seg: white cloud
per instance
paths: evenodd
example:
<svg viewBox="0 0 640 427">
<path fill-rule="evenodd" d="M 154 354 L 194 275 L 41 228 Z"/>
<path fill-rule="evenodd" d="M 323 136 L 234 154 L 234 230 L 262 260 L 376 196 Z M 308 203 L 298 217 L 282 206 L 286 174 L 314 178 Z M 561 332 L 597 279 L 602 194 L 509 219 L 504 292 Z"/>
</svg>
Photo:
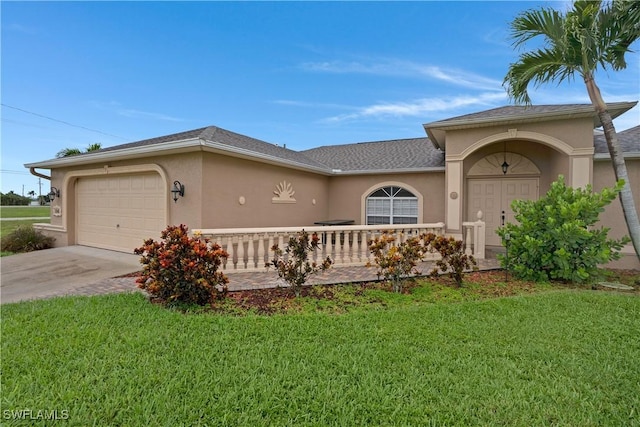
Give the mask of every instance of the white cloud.
<svg viewBox="0 0 640 427">
<path fill-rule="evenodd" d="M 327 122 L 339 122 L 367 118 L 392 117 L 423 117 L 431 114 L 471 107 L 478 108 L 489 108 L 506 103 L 507 99 L 506 93 L 490 92 L 474 95 L 467 95 L 448 98 L 425 98 L 419 99 L 409 102 L 381 103 L 359 108 L 356 112 L 330 117 L 323 120 Z"/>
<path fill-rule="evenodd" d="M 337 61 L 311 62 L 305 63 L 300 66 L 305 71 L 341 74 L 363 74 L 417 78 L 424 78 L 444 82 L 452 85 L 482 90 L 491 90 L 502 91 L 502 81 L 486 77 L 463 70 L 432 65 L 392 59 L 385 59 L 368 63 L 354 61 Z"/>
<path fill-rule="evenodd" d="M 127 117 L 133 118 L 137 118 L 159 120 L 165 121 L 180 122 L 185 120 L 183 119 L 179 118 L 160 113 L 150 112 L 132 109 L 117 109 L 117 114 Z"/>
</svg>

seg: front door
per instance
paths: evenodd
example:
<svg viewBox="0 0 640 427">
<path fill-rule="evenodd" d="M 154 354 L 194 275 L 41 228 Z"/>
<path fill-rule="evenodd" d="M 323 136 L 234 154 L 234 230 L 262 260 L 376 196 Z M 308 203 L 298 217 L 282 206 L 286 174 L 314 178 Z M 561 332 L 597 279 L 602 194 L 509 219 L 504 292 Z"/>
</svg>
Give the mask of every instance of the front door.
<svg viewBox="0 0 640 427">
<path fill-rule="evenodd" d="M 478 211 L 483 211 L 483 219 L 486 223 L 486 244 L 490 246 L 501 246 L 501 240 L 495 230 L 502 225 L 502 215 L 504 210 L 505 222 L 514 222 L 514 215 L 510 205 L 513 200 L 538 200 L 538 178 L 488 178 L 486 179 L 468 179 L 467 221 L 476 221 Z"/>
</svg>

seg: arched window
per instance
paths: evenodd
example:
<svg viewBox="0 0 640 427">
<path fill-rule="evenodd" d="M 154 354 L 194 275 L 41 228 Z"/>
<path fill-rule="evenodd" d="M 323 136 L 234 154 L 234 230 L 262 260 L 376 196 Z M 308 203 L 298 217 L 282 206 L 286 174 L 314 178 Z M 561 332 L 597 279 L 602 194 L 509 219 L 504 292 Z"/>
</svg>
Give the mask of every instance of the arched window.
<svg viewBox="0 0 640 427">
<path fill-rule="evenodd" d="M 387 186 L 374 191 L 366 198 L 366 222 L 368 225 L 389 224 L 416 224 L 418 221 L 418 198 L 411 192 L 401 187 L 395 186 Z"/>
</svg>

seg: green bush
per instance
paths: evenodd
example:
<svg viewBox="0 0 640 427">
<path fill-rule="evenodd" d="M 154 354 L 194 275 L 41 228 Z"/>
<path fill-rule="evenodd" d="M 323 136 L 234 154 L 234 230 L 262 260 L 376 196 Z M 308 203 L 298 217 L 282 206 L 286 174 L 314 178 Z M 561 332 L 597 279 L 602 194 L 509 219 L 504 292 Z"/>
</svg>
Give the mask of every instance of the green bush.
<svg viewBox="0 0 640 427">
<path fill-rule="evenodd" d="M 135 254 L 142 255 L 141 261 L 143 268 L 141 275 L 137 278 L 138 287 L 146 291 L 154 298 L 166 305 L 176 306 L 193 304 L 204 305 L 226 296 L 228 279 L 222 272 L 218 271 L 223 259 L 228 257 L 228 253 L 215 243 L 210 243 L 208 239 L 202 239 L 198 236 L 189 237 L 187 225 L 179 226 L 168 226 L 161 234 L 163 241 L 157 242 L 152 239 L 146 240 L 143 246 L 134 250 Z"/>
<path fill-rule="evenodd" d="M 20 226 L 10 233 L 2 238 L 0 243 L 1 251 L 14 252 L 29 252 L 38 250 L 52 248 L 55 241 L 55 238 L 45 235 L 39 231 L 35 230 L 30 224 L 29 226 Z"/>
<path fill-rule="evenodd" d="M 502 239 L 503 244 L 507 244 L 506 237 L 509 236 L 508 249 L 509 257 L 508 266 L 506 256 L 499 256 L 502 266 L 509 269 L 519 278 L 537 281 L 560 280 L 567 282 L 589 282 L 595 280 L 598 274 L 598 265 L 620 258 L 620 249 L 628 241 L 627 237 L 617 240 L 608 238 L 608 228 L 593 228 L 604 208 L 614 200 L 622 187 L 622 180 L 614 188 L 605 188 L 599 193 L 593 192 L 590 185 L 586 189 L 566 187 L 563 176 L 559 176 L 545 196 L 536 201 L 515 200 L 511 205 L 518 223 L 509 223 L 497 229 L 497 233 Z"/>
<path fill-rule="evenodd" d="M 319 245 L 319 240 L 318 236 L 315 232 L 310 236 L 304 229 L 294 237 L 290 237 L 287 247 L 284 251 L 275 244 L 271 249 L 274 253 L 274 259 L 266 267 L 273 265 L 276 269 L 280 278 L 282 278 L 288 283 L 295 293 L 296 297 L 300 297 L 300 292 L 302 287 L 309 277 L 319 271 L 328 269 L 333 261 L 328 257 L 319 264 L 317 262 L 309 260 L 309 253 L 317 249 Z"/>
</svg>

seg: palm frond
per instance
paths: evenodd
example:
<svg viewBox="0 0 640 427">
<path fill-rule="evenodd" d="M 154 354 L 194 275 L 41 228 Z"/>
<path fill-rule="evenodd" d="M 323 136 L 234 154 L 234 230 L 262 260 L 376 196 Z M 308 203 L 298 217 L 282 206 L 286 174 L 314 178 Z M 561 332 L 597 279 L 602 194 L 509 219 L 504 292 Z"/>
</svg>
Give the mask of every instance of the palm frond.
<svg viewBox="0 0 640 427">
<path fill-rule="evenodd" d="M 535 51 L 521 54 L 517 62 L 511 64 L 503 83 L 507 90 L 508 96 L 518 103 L 530 104 L 531 102 L 528 92 L 529 84 L 533 84 L 537 87 L 544 83 L 555 81 L 559 83 L 565 80 L 573 78 L 576 71 L 579 71 L 579 66 L 568 64 L 563 55 L 556 50 L 546 49 L 540 49 Z"/>
<path fill-rule="evenodd" d="M 78 155 L 83 153 L 80 150 L 76 148 L 65 148 L 61 150 L 56 154 L 56 158 L 60 158 Z"/>
<path fill-rule="evenodd" d="M 551 41 L 561 40 L 564 35 L 563 22 L 563 17 L 558 11 L 548 8 L 541 8 L 536 10 L 528 10 L 518 15 L 511 24 L 511 37 L 514 42 L 514 46 L 519 47 L 535 37 L 542 36 Z"/>
</svg>

